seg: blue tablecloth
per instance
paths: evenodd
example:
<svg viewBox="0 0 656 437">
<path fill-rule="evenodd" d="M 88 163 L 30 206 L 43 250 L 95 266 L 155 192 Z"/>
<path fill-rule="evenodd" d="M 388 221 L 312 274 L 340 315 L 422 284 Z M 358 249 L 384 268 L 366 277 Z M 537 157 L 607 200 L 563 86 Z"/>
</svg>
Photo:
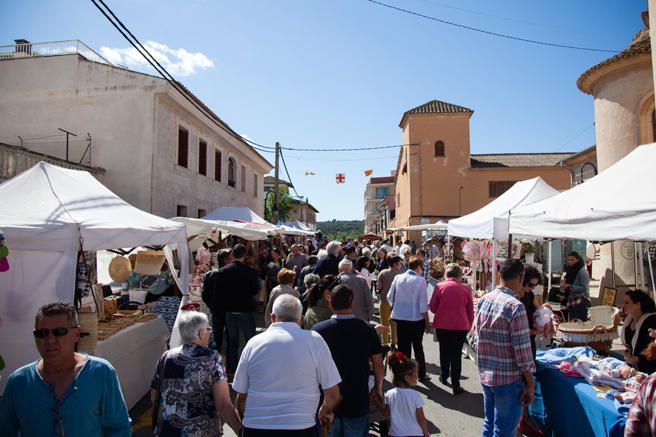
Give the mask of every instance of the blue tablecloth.
<svg viewBox="0 0 656 437">
<path fill-rule="evenodd" d="M 582 437 L 593 436 L 623 437 L 626 417 L 618 412 L 613 401 L 596 397 L 598 392 L 583 379 L 566 376 L 558 370 L 544 366 L 538 360 L 536 378 L 536 398 L 530 409 L 531 415 L 535 422 L 544 426 L 545 435 Z"/>
</svg>

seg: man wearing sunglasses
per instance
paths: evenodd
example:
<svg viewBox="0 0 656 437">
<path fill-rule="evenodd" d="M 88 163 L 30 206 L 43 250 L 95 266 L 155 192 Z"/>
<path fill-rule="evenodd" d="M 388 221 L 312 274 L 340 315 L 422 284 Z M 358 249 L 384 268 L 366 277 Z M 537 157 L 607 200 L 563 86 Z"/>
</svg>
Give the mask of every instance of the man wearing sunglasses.
<svg viewBox="0 0 656 437">
<path fill-rule="evenodd" d="M 34 338 L 41 359 L 18 369 L 9 376 L 0 404 L 0 429 L 3 435 L 14 436 L 130 436 L 131 432 L 130 419 L 114 368 L 105 360 L 75 352 L 75 346 L 80 337 L 80 330 L 75 309 L 71 304 L 58 302 L 45 305 L 38 310 L 35 320 Z"/>
</svg>

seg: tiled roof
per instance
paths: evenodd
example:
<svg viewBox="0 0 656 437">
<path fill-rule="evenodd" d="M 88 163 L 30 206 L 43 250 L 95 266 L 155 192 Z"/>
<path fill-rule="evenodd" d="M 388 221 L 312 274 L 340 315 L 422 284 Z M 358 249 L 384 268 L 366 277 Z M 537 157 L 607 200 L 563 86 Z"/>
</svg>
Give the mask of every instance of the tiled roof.
<svg viewBox="0 0 656 437">
<path fill-rule="evenodd" d="M 630 58 L 645 54 L 651 53 L 651 47 L 649 33 L 649 29 L 645 27 L 634 36 L 630 45 L 625 49 L 616 55 L 615 55 L 592 67 L 583 73 L 577 80 L 577 85 L 580 90 L 586 93 L 591 94 L 590 84 L 586 82 L 594 73 L 604 68 L 621 60 Z"/>
<path fill-rule="evenodd" d="M 438 100 L 433 100 L 409 110 L 404 113 L 399 126 L 402 126 L 404 120 L 408 115 L 421 114 L 439 114 L 462 113 L 473 113 L 474 111 L 468 108 L 461 106 Z"/>
<path fill-rule="evenodd" d="M 275 178 L 274 176 L 270 176 L 266 175 L 268 176 L 264 176 L 264 185 L 267 186 L 274 186 L 275 184 Z M 280 185 L 289 187 L 293 187 L 293 185 L 289 182 L 285 180 L 279 178 L 278 180 Z"/>
<path fill-rule="evenodd" d="M 572 152 L 558 152 L 556 153 L 519 153 L 497 154 L 472 154 L 470 160 L 472 168 L 516 167 L 549 167 L 554 166 L 575 154 Z"/>
</svg>

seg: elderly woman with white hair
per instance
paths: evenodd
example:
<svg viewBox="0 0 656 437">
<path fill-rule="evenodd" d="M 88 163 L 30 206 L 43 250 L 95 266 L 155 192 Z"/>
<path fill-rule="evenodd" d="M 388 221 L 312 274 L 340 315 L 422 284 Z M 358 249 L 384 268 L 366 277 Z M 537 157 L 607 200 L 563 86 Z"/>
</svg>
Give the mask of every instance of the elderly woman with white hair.
<svg viewBox="0 0 656 437">
<path fill-rule="evenodd" d="M 241 423 L 236 410 L 231 401 L 225 368 L 218 352 L 208 347 L 211 330 L 207 317 L 204 313 L 193 311 L 183 311 L 178 317 L 177 321 L 183 345 L 168 351 L 160 358 L 151 385 L 151 396 L 157 416 L 154 434 L 158 436 L 176 436 L 183 435 L 206 436 L 219 436 L 223 434 L 223 420 L 239 435 Z"/>
</svg>

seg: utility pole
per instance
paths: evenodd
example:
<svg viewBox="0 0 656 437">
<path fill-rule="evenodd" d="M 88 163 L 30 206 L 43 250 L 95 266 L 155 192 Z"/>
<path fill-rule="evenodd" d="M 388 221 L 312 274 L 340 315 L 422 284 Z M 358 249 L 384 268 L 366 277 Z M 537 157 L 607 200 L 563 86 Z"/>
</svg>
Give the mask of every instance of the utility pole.
<svg viewBox="0 0 656 437">
<path fill-rule="evenodd" d="M 77 137 L 77 135 L 73 133 L 68 131 L 61 128 L 58 128 L 58 129 L 66 134 L 66 161 L 69 161 L 69 135 L 73 135 L 73 136 Z"/>
<path fill-rule="evenodd" d="M 275 142 L 275 163 L 274 176 L 274 201 L 272 213 L 273 220 L 273 224 L 277 226 L 278 218 L 278 212 L 279 190 L 279 164 L 280 146 L 279 142 Z"/>
</svg>

